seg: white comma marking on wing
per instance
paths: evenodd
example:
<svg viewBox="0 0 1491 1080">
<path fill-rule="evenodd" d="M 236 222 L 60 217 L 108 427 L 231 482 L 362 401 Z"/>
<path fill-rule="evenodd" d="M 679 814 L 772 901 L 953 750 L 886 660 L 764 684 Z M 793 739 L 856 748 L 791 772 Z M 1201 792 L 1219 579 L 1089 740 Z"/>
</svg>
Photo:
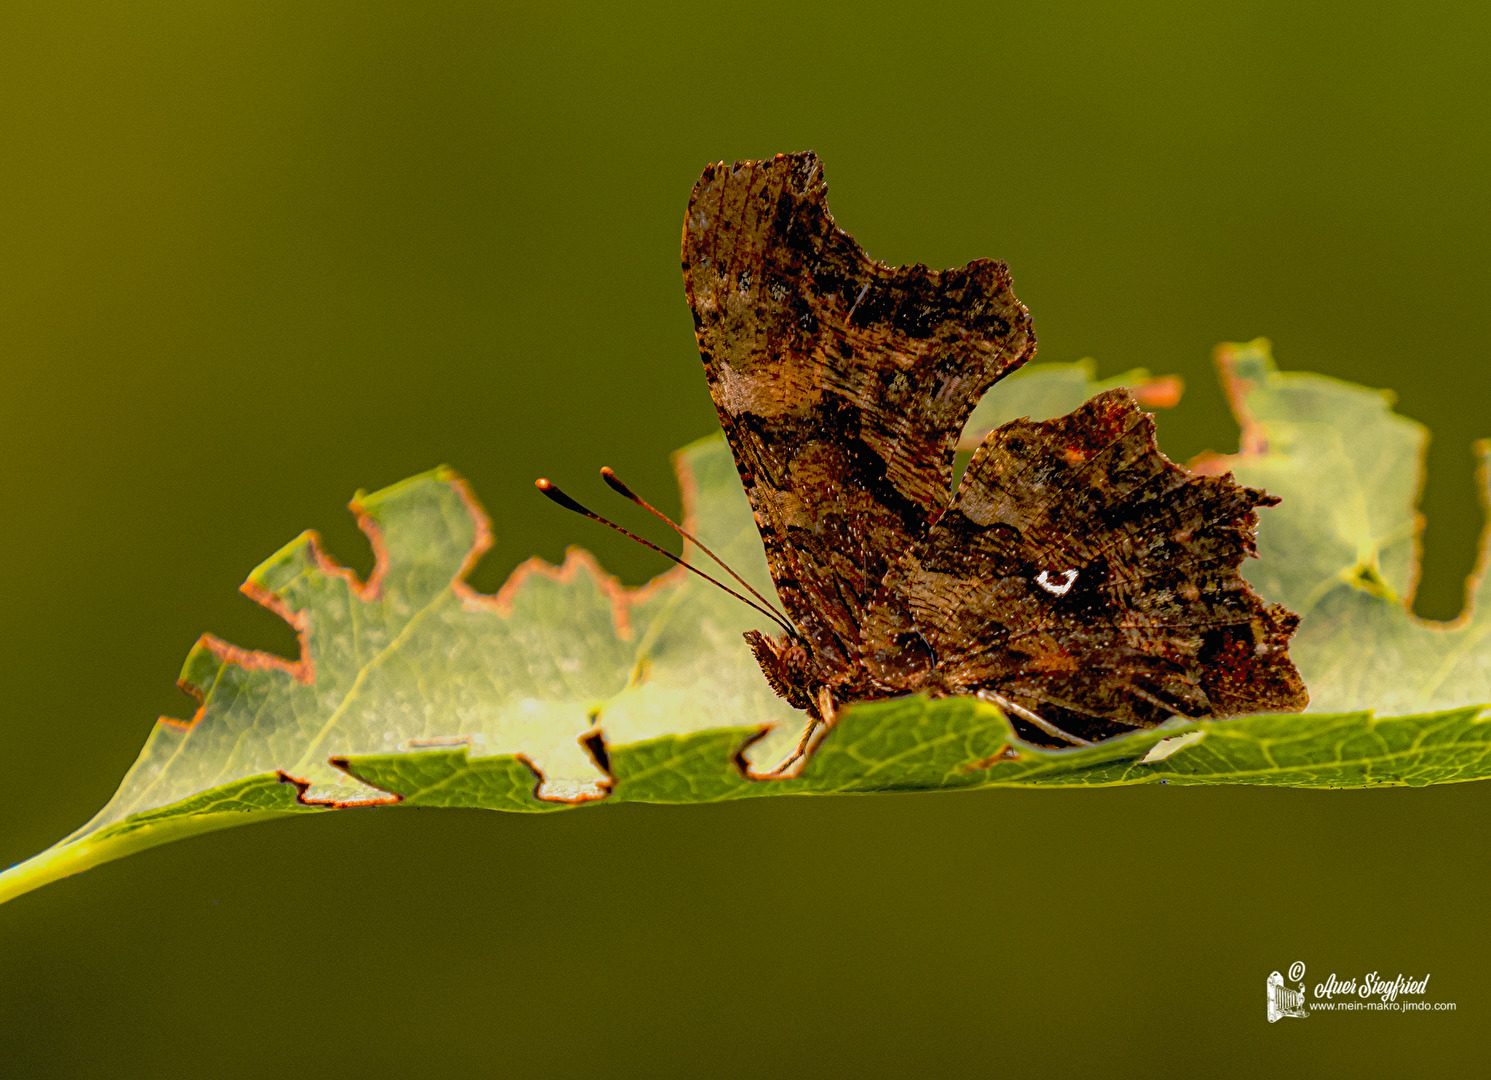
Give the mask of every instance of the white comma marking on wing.
<svg viewBox="0 0 1491 1080">
<path fill-rule="evenodd" d="M 1078 573 L 1077 569 L 1066 569 L 1053 576 L 1050 570 L 1042 570 L 1036 577 L 1036 583 L 1051 594 L 1058 596 L 1063 596 L 1069 591 L 1077 579 Z M 1058 575 L 1061 579 L 1058 583 L 1055 579 Z"/>
</svg>

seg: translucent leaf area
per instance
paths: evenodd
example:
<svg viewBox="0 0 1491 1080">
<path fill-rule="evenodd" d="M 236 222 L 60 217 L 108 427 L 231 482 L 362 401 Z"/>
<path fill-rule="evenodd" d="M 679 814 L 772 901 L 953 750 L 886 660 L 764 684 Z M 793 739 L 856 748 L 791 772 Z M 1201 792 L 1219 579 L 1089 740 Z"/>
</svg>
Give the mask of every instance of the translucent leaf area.
<svg viewBox="0 0 1491 1080">
<path fill-rule="evenodd" d="M 1393 396 L 1313 374 L 1278 372 L 1265 341 L 1219 347 L 1218 361 L 1226 389 L 1243 429 L 1239 454 L 1200 463 L 1209 471 L 1231 470 L 1240 481 L 1281 496 L 1281 506 L 1262 515 L 1258 559 L 1245 565 L 1244 575 L 1258 591 L 1303 616 L 1290 652 L 1311 690 L 1310 713 L 1370 709 L 1385 715 L 1428 711 L 1491 701 L 1491 651 L 1485 639 L 1491 628 L 1491 599 L 1484 573 L 1487 548 L 1484 537 L 1478 568 L 1469 583 L 1466 612 L 1451 625 L 1416 618 L 1409 610 L 1417 577 L 1421 520 L 1416 511 L 1428 433 L 1420 424 L 1392 412 Z M 1486 443 L 1477 443 L 1483 501 L 1486 497 Z"/>
<path fill-rule="evenodd" d="M 761 780 L 799 743 L 804 717 L 770 692 L 740 634 L 772 627 L 748 607 L 678 569 L 628 591 L 577 549 L 558 568 L 531 559 L 493 597 L 475 593 L 464 577 L 490 543 L 490 521 L 457 475 L 439 468 L 351 502 L 378 558 L 365 583 L 327 558 L 314 534 L 306 532 L 254 570 L 242 589 L 298 629 L 301 654 L 292 659 L 245 651 L 205 635 L 188 656 L 180 681 L 201 703 L 193 718 L 159 720 L 112 801 L 78 832 L 0 876 L 0 901 L 81 869 L 182 836 L 288 814 L 370 805 L 483 808 L 535 812 L 606 802 L 687 803 L 804 793 L 940 790 L 987 786 L 1242 783 L 1316 787 L 1429 784 L 1491 775 L 1491 728 L 1482 715 L 1491 695 L 1490 614 L 1477 578 L 1468 614 L 1452 626 L 1423 622 L 1409 612 L 1417 549 L 1416 501 L 1426 432 L 1391 411 L 1387 395 L 1315 375 L 1279 373 L 1262 341 L 1219 349 L 1221 373 L 1244 431 L 1240 453 L 1199 463 L 1281 496 L 1283 504 L 1262 514 L 1259 558 L 1244 569 L 1256 589 L 1304 617 L 1291 652 L 1312 694 L 1308 713 L 1184 723 L 1066 752 L 1021 745 L 997 709 L 969 700 L 912 698 L 849 708 L 795 779 Z M 761 591 L 772 596 L 760 540 L 722 435 L 680 450 L 676 460 L 691 528 Z M 1099 384 L 1086 364 L 1032 366 L 996 386 L 967 425 L 965 444 L 1013 416 L 1055 417 L 1112 384 L 1129 384 L 1150 408 L 1177 401 L 1180 383 L 1135 372 Z"/>
</svg>

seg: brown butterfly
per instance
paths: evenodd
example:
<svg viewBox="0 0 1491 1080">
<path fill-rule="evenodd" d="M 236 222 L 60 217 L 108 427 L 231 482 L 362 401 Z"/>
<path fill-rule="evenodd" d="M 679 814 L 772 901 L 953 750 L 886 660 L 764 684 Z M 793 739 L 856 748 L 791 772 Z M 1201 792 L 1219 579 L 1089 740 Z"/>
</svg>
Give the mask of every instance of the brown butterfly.
<svg viewBox="0 0 1491 1080">
<path fill-rule="evenodd" d="M 683 236 L 682 267 L 708 383 L 759 527 L 788 628 L 781 636 L 745 635 L 773 690 L 826 728 L 847 703 L 912 694 L 977 696 L 1000 706 L 1022 738 L 1047 746 L 1085 744 L 1170 719 L 1302 709 L 1308 694 L 1286 651 L 1298 617 L 1257 597 L 1238 574 L 1243 557 L 1255 554 L 1256 508 L 1279 500 L 1224 476 L 1196 476 L 1159 453 L 1152 420 L 1125 389 L 1100 394 L 1066 417 L 1043 422 L 1016 420 L 988 434 L 952 492 L 955 442 L 980 395 L 1036 352 L 1029 312 L 1014 296 L 1006 264 L 986 259 L 946 271 L 889 267 L 870 259 L 829 214 L 820 162 L 807 153 L 706 167 L 690 198 Z"/>
</svg>

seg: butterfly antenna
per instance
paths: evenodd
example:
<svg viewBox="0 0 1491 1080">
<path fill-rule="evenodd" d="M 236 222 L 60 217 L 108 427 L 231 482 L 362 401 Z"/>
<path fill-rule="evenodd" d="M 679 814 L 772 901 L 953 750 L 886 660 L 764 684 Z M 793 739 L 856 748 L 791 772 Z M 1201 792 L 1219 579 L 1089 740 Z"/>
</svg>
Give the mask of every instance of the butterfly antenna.
<svg viewBox="0 0 1491 1080">
<path fill-rule="evenodd" d="M 681 558 L 588 509 L 569 496 L 545 478 L 536 480 L 536 486 L 541 493 L 562 507 L 603 524 L 667 558 L 678 565 L 706 580 L 775 621 L 794 639 L 800 638 L 798 632 L 776 612 L 737 592 L 718 580 L 686 562 Z"/>
<path fill-rule="evenodd" d="M 696 547 L 720 567 L 764 605 L 778 611 L 779 622 L 786 621 L 785 616 L 766 598 L 732 568 L 694 536 L 640 497 L 618 478 L 612 469 L 604 466 L 600 471 L 603 479 L 613 490 L 652 514 L 671 528 L 681 537 Z M 794 632 L 793 637 L 801 637 Z"/>
</svg>

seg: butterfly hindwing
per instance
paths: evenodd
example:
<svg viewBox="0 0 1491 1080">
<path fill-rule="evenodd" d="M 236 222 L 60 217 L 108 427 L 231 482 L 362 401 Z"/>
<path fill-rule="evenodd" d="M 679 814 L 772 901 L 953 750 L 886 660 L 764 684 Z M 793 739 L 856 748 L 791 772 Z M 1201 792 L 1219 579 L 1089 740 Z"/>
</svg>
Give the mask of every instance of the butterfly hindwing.
<svg viewBox="0 0 1491 1080">
<path fill-rule="evenodd" d="M 970 462 L 952 503 L 919 553 L 905 555 L 886 582 L 929 644 L 948 692 L 997 695 L 1065 732 L 1090 741 L 1180 716 L 1231 715 L 1238 711 L 1299 710 L 1308 698 L 1286 651 L 1295 616 L 1258 598 L 1239 575 L 1241 561 L 1253 552 L 1257 508 L 1277 500 L 1223 476 L 1197 476 L 1167 460 L 1155 444 L 1153 421 L 1124 389 L 1099 395 L 1065 417 L 1042 422 L 1016 420 L 992 432 Z"/>
</svg>

